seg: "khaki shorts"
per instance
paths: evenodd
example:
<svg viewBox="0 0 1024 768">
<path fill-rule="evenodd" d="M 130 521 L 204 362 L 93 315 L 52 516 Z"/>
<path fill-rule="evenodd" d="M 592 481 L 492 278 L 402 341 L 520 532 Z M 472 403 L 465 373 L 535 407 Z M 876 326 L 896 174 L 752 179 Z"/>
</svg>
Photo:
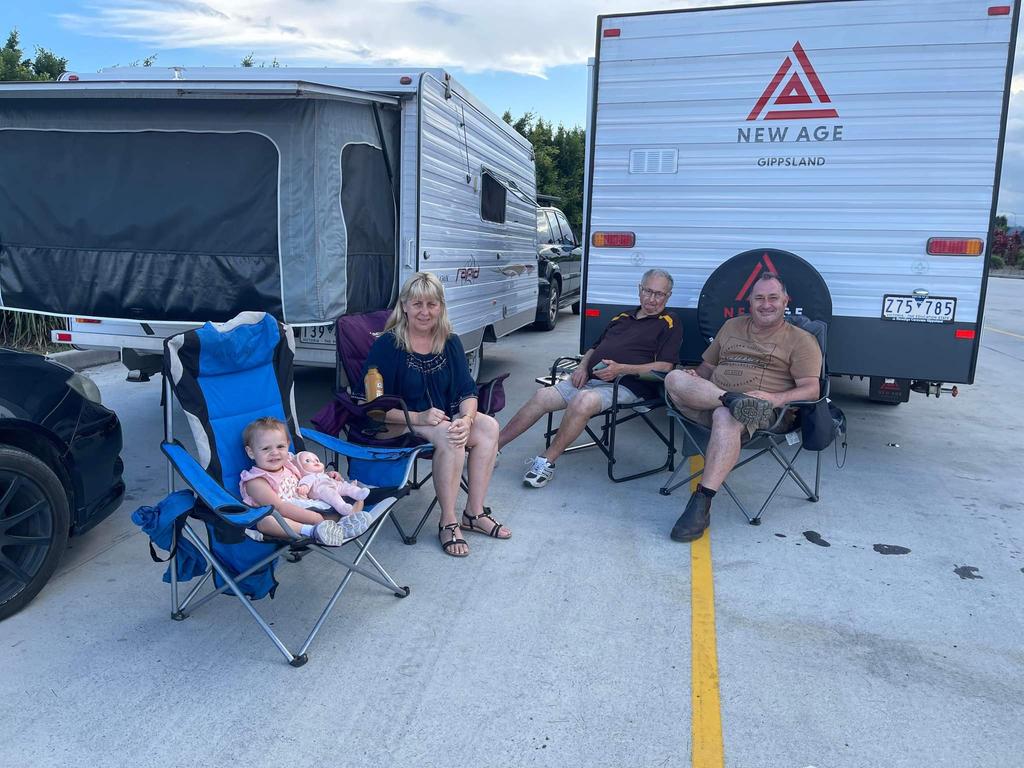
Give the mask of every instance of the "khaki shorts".
<svg viewBox="0 0 1024 768">
<path fill-rule="evenodd" d="M 675 404 L 673 404 L 679 412 L 688 419 L 697 423 L 709 429 L 712 427 L 714 409 L 710 410 L 699 410 Z M 788 408 L 779 426 L 774 432 L 778 434 L 785 434 L 791 430 L 796 417 L 796 411 L 792 408 Z M 742 435 L 742 442 L 747 442 L 750 438 L 750 434 L 745 431 Z"/>
<path fill-rule="evenodd" d="M 613 396 L 613 384 L 592 378 L 580 389 L 576 389 L 569 379 L 557 381 L 554 386 L 567 404 L 581 392 L 586 391 L 596 392 L 601 398 L 602 411 L 611 407 Z M 642 399 L 636 395 L 626 387 L 620 384 L 618 391 L 618 403 L 623 405 L 638 402 Z"/>
</svg>

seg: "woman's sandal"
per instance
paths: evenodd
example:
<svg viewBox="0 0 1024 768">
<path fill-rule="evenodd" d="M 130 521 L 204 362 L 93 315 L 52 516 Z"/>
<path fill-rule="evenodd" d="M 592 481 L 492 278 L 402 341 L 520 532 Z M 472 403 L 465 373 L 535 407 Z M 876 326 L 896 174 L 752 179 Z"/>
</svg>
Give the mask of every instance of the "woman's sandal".
<svg viewBox="0 0 1024 768">
<path fill-rule="evenodd" d="M 458 536 L 460 529 L 459 523 L 452 523 L 442 526 L 439 523 L 439 538 L 443 551 L 450 556 L 457 557 L 464 557 L 468 556 L 469 552 L 456 553 L 451 551 L 451 548 L 457 545 L 466 545 L 466 541 Z M 450 533 L 451 539 L 445 542 L 445 536 Z"/>
<path fill-rule="evenodd" d="M 506 539 L 511 538 L 511 531 L 508 536 L 500 536 L 503 525 L 493 518 L 489 507 L 484 507 L 482 513 L 478 515 L 470 515 L 467 511 L 463 511 L 463 522 L 461 526 L 464 530 L 471 532 L 479 533 L 493 538 L 502 539 Z M 492 523 L 492 527 L 486 530 L 474 523 L 481 518 L 486 518 Z"/>
</svg>

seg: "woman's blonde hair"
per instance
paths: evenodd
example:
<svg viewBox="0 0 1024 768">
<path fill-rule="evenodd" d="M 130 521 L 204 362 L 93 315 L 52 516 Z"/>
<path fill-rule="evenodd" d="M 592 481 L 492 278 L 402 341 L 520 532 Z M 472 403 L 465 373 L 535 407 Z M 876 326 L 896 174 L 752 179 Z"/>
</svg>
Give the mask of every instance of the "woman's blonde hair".
<svg viewBox="0 0 1024 768">
<path fill-rule="evenodd" d="M 397 302 L 385 326 L 385 331 L 393 331 L 400 347 L 407 352 L 412 351 L 408 335 L 408 322 L 403 305 L 408 301 L 423 298 L 436 301 L 440 304 L 441 310 L 434 333 L 432 349 L 433 354 L 440 353 L 452 332 L 452 328 L 448 315 L 443 286 L 436 276 L 429 272 L 417 272 L 406 281 L 402 288 Z"/>
</svg>

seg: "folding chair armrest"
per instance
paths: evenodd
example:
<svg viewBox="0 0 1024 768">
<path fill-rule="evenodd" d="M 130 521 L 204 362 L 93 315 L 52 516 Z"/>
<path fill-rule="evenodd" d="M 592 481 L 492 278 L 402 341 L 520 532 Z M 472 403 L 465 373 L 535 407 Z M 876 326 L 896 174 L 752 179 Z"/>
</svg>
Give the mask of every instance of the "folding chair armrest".
<svg viewBox="0 0 1024 768">
<path fill-rule="evenodd" d="M 273 511 L 273 506 L 250 507 L 240 501 L 210 477 L 207 473 L 179 442 L 170 443 L 165 441 L 161 443 L 161 449 L 181 477 L 207 507 L 227 523 L 240 528 L 248 528 Z"/>
<path fill-rule="evenodd" d="M 411 462 L 420 451 L 431 448 L 429 444 L 404 448 L 393 448 L 365 446 L 351 443 L 321 432 L 307 428 L 302 428 L 302 436 L 310 439 L 331 451 L 336 452 L 350 458 L 366 460 L 377 460 L 394 461 L 407 460 Z"/>
<path fill-rule="evenodd" d="M 569 369 L 561 367 L 566 363 L 572 362 L 576 364 L 571 368 L 575 369 L 582 360 L 582 355 L 572 355 L 570 356 L 564 356 L 556 358 L 552 365 L 550 374 L 553 382 L 558 373 Z"/>
</svg>

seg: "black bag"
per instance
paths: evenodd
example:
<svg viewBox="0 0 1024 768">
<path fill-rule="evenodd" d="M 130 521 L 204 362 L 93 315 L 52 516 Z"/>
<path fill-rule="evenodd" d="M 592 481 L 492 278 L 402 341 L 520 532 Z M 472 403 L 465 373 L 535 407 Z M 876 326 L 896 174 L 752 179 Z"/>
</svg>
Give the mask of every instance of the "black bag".
<svg viewBox="0 0 1024 768">
<path fill-rule="evenodd" d="M 846 418 L 844 413 L 833 403 L 823 398 L 812 406 L 804 406 L 800 408 L 800 419 L 801 435 L 804 448 L 811 451 L 821 451 L 830 446 L 837 436 L 846 432 Z"/>
</svg>

